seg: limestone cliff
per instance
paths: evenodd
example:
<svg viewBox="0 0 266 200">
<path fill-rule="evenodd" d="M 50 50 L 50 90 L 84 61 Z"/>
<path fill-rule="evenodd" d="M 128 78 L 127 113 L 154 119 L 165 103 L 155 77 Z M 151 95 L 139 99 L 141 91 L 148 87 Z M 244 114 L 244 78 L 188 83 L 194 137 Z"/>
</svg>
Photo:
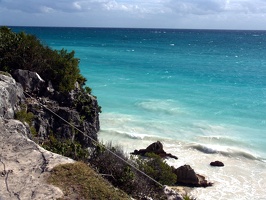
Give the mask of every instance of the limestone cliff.
<svg viewBox="0 0 266 200">
<path fill-rule="evenodd" d="M 47 82 L 40 77 L 37 73 L 24 70 L 16 70 L 12 74 L 16 81 L 21 84 L 25 92 L 25 97 L 24 105 L 27 113 L 32 112 L 34 115 L 30 126 L 34 127 L 37 133 L 30 137 L 34 137 L 37 142 L 42 143 L 49 139 L 50 134 L 58 140 L 66 139 L 79 142 L 84 148 L 92 146 L 91 138 L 97 141 L 97 133 L 99 130 L 99 106 L 95 97 L 87 93 L 77 85 L 75 90 L 63 93 L 54 90 L 50 82 Z M 58 115 L 82 131 L 81 133 L 77 131 L 60 119 L 55 115 Z M 51 110 L 56 113 L 54 114 L 50 111 Z"/>
<path fill-rule="evenodd" d="M 56 199 L 62 196 L 63 194 L 61 190 L 51 185 L 46 184 L 45 178 L 54 166 L 60 164 L 75 162 L 70 159 L 57 154 L 52 153 L 42 148 L 32 141 L 25 137 L 28 131 L 24 124 L 19 121 L 10 119 L 0 119 L 0 176 L 0 199 L 6 200 L 19 199 Z"/>
<path fill-rule="evenodd" d="M 46 184 L 44 179 L 55 165 L 67 163 L 75 161 L 68 158 L 47 151 L 28 138 L 31 138 L 39 142 L 49 139 L 49 134 L 53 134 L 59 139 L 68 139 L 78 141 L 83 147 L 87 147 L 91 145 L 90 137 L 97 140 L 97 133 L 99 129 L 98 106 L 96 98 L 90 95 L 85 93 L 77 86 L 75 91 L 68 93 L 60 93 L 55 91 L 50 83 L 46 83 L 37 73 L 23 70 L 16 70 L 13 75 L 17 81 L 9 75 L 5 73 L 0 73 L 0 176 L 0 199 L 56 199 L 62 196 L 62 191 L 56 187 Z M 25 109 L 27 113 L 31 112 L 34 116 L 30 124 L 13 119 L 20 110 Z M 63 118 L 79 128 L 84 133 L 78 133 L 48 110 L 44 108 L 44 106 L 52 110 Z M 34 127 L 36 132 L 34 136 L 30 131 L 30 127 Z M 28 94 L 34 98 L 27 96 Z"/>
<path fill-rule="evenodd" d="M 46 184 L 44 179 L 48 175 L 50 170 L 56 165 L 66 163 L 73 162 L 75 161 L 57 154 L 52 153 L 42 148 L 32 141 L 27 138 L 29 131 L 28 127 L 20 121 L 12 119 L 16 111 L 20 109 L 19 105 L 26 100 L 21 85 L 16 83 L 12 77 L 0 74 L 0 154 L 0 199 L 11 199 L 9 200 L 18 199 L 56 199 L 62 196 L 62 191 L 54 186 Z"/>
</svg>

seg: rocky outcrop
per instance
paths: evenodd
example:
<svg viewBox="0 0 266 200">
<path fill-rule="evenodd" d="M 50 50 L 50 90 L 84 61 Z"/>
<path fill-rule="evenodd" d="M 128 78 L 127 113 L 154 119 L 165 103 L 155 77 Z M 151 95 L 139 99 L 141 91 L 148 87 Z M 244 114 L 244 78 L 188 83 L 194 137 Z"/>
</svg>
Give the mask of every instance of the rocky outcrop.
<svg viewBox="0 0 266 200">
<path fill-rule="evenodd" d="M 23 89 L 21 85 L 15 82 L 15 81 L 11 76 L 0 74 L 0 122 L 0 191 L 0 199 L 27 199 L 31 200 L 38 199 L 47 199 L 47 200 L 60 198 L 63 194 L 60 189 L 46 183 L 46 178 L 54 166 L 60 164 L 74 162 L 73 160 L 45 150 L 26 137 L 30 134 L 29 128 L 23 123 L 17 120 L 14 120 L 14 113 L 20 109 L 19 105 L 26 100 L 23 94 Z"/>
<path fill-rule="evenodd" d="M 224 163 L 220 161 L 213 161 L 215 162 L 211 162 L 210 165 L 216 167 L 223 167 L 224 165 Z"/>
<path fill-rule="evenodd" d="M 37 95 L 42 95 L 45 91 L 46 93 L 46 85 L 47 85 L 43 79 L 35 72 L 33 72 L 31 71 L 18 69 L 13 72 L 12 75 L 15 79 L 15 80 L 21 84 L 25 92 L 33 93 Z"/>
<path fill-rule="evenodd" d="M 0 173 L 0 199 L 7 199 L 11 200 L 16 199 L 22 199 L 35 200 L 40 199 L 47 200 L 60 198 L 63 194 L 60 189 L 46 183 L 46 178 L 49 174 L 51 170 L 55 165 L 73 162 L 73 160 L 50 152 L 40 147 L 35 143 L 27 138 L 28 130 L 24 124 L 19 121 L 10 119 L 9 120 L 1 118 L 0 121 Z"/>
<path fill-rule="evenodd" d="M 208 182 L 204 176 L 195 173 L 195 171 L 188 165 L 184 165 L 174 170 L 174 172 L 177 176 L 177 184 L 180 184 L 188 186 L 197 187 L 205 187 L 212 186 L 212 183 Z"/>
<path fill-rule="evenodd" d="M 27 111 L 34 114 L 34 118 L 31 124 L 35 129 L 38 134 L 33 137 L 41 143 L 48 139 L 51 134 L 59 140 L 65 139 L 79 142 L 84 148 L 88 147 L 92 145 L 92 139 L 97 141 L 97 133 L 100 129 L 99 122 L 99 106 L 96 98 L 91 95 L 86 93 L 77 85 L 75 90 L 68 92 L 59 92 L 54 90 L 50 82 L 43 80 L 37 73 L 24 70 L 17 70 L 12 73 L 14 77 L 22 86 L 27 95 L 24 95 L 27 97 L 25 102 Z M 57 117 L 59 116 L 79 129 L 81 131 L 78 131 Z"/>
<path fill-rule="evenodd" d="M 160 157 L 164 158 L 168 157 L 176 159 L 178 159 L 177 157 L 169 153 L 167 153 L 164 151 L 162 143 L 160 141 L 156 141 L 158 142 L 155 142 L 150 145 L 145 149 L 135 150 L 130 154 L 137 155 L 145 156 L 146 153 L 153 153 L 160 156 Z"/>
<path fill-rule="evenodd" d="M 20 109 L 20 106 L 19 106 L 25 99 L 23 92 L 23 89 L 21 85 L 17 83 L 16 82 L 11 76 L 12 75 L 4 74 L 0 74 L 0 117 L 7 118 L 5 119 L 10 119 L 14 118 L 14 115 L 16 111 Z"/>
</svg>

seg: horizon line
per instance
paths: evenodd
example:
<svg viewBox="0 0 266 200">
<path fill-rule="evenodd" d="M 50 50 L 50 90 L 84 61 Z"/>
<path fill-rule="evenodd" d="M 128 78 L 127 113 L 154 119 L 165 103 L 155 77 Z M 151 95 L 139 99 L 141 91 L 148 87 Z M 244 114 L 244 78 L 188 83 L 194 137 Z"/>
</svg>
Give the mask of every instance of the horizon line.
<svg viewBox="0 0 266 200">
<path fill-rule="evenodd" d="M 94 26 L 56 26 L 45 26 L 27 25 L 0 25 L 0 27 L 21 27 L 40 28 L 76 28 L 101 29 L 150 29 L 159 30 L 157 29 L 166 30 L 201 30 L 220 31 L 266 31 L 266 30 L 260 29 L 233 29 L 227 28 L 229 29 L 210 28 L 169 28 L 147 27 L 148 28 L 140 27 L 118 27 L 98 26 L 100 27 Z"/>
</svg>

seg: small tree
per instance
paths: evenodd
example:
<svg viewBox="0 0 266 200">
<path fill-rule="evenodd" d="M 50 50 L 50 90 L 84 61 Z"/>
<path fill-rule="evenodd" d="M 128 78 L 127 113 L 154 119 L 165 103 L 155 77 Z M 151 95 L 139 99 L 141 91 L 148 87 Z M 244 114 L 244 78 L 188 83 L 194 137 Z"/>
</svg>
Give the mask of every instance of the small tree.
<svg viewBox="0 0 266 200">
<path fill-rule="evenodd" d="M 172 167 L 167 164 L 161 157 L 153 153 L 147 153 L 144 155 L 148 158 L 140 158 L 136 159 L 137 164 L 138 164 L 140 170 L 141 170 L 163 185 L 175 185 L 177 178 L 176 174 L 173 173 Z"/>
<path fill-rule="evenodd" d="M 12 32 L 10 28 L 4 27 L 0 27 L 0 70 L 4 71 L 11 72 L 16 69 L 21 69 L 33 71 L 37 72 L 41 77 L 48 81 L 50 80 L 56 90 L 63 91 L 69 91 L 74 89 L 75 82 L 79 82 L 80 86 L 84 86 L 86 80 L 80 73 L 79 66 L 79 59 L 74 57 L 75 53 L 74 51 L 68 52 L 64 49 L 60 50 L 53 50 L 47 46 L 43 45 L 40 40 L 33 35 L 27 34 L 23 32 L 17 33 Z"/>
</svg>

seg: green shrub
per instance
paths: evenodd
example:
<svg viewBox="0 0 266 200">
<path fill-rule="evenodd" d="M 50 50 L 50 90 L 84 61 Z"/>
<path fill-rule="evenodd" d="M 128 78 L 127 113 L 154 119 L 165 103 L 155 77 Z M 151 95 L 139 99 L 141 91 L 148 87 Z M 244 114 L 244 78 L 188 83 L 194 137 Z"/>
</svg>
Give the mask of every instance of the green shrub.
<svg viewBox="0 0 266 200">
<path fill-rule="evenodd" d="M 39 39 L 32 35 L 23 32 L 17 33 L 12 32 L 10 28 L 4 27 L 0 27 L 0 70 L 4 71 L 11 72 L 16 69 L 21 69 L 28 70 L 36 72 L 43 78 L 48 81 L 50 80 L 56 90 L 63 91 L 69 91 L 73 89 L 76 82 L 79 82 L 80 86 L 84 86 L 86 80 L 80 73 L 79 66 L 79 59 L 74 57 L 75 53 L 74 51 L 68 52 L 64 49 L 60 50 L 53 50 L 47 46 L 43 45 Z"/>
<path fill-rule="evenodd" d="M 196 198 L 190 196 L 186 194 L 186 195 L 183 196 L 183 199 L 186 200 L 196 200 Z"/>
<path fill-rule="evenodd" d="M 31 112 L 27 112 L 26 106 L 24 105 L 22 105 L 22 109 L 19 111 L 15 113 L 15 119 L 16 119 L 24 123 L 26 122 L 30 127 L 30 131 L 33 136 L 37 136 L 38 133 L 37 132 L 35 128 L 32 124 L 33 121 L 35 117 L 33 113 Z"/>
<path fill-rule="evenodd" d="M 58 139 L 52 134 L 50 134 L 48 139 L 42 144 L 43 148 L 44 148 L 55 153 L 71 158 L 75 160 L 82 161 L 87 161 L 88 159 L 89 153 L 88 155 L 88 150 L 82 147 L 81 144 L 76 141 L 72 141 L 69 139 Z"/>
<path fill-rule="evenodd" d="M 26 122 L 30 125 L 32 121 L 34 118 L 34 114 L 31 112 L 27 112 L 26 108 L 22 108 L 21 110 L 15 113 L 15 119 L 16 119 L 22 122 Z"/>
<path fill-rule="evenodd" d="M 113 154 L 114 153 L 124 160 L 138 168 L 138 166 L 136 162 L 127 157 L 120 146 L 112 146 L 112 143 L 108 143 L 105 147 L 103 144 L 96 146 L 91 155 L 89 162 L 100 174 L 104 174 L 105 178 L 109 180 L 113 185 L 121 189 L 136 199 L 146 199 L 146 197 L 151 197 L 158 200 L 161 199 L 167 199 L 163 192 L 162 188 L 150 179 L 145 176 L 137 170 L 126 163 Z M 105 149 L 109 149 L 109 151 Z"/>
<path fill-rule="evenodd" d="M 4 71 L 0 71 L 0 74 L 11 77 L 11 75 L 9 73 Z"/>
<path fill-rule="evenodd" d="M 138 165 L 140 170 L 141 170 L 163 185 L 175 185 L 177 178 L 176 174 L 174 174 L 171 167 L 159 156 L 153 153 L 147 153 L 144 155 L 148 158 L 140 158 L 136 159 L 136 161 Z"/>
</svg>

